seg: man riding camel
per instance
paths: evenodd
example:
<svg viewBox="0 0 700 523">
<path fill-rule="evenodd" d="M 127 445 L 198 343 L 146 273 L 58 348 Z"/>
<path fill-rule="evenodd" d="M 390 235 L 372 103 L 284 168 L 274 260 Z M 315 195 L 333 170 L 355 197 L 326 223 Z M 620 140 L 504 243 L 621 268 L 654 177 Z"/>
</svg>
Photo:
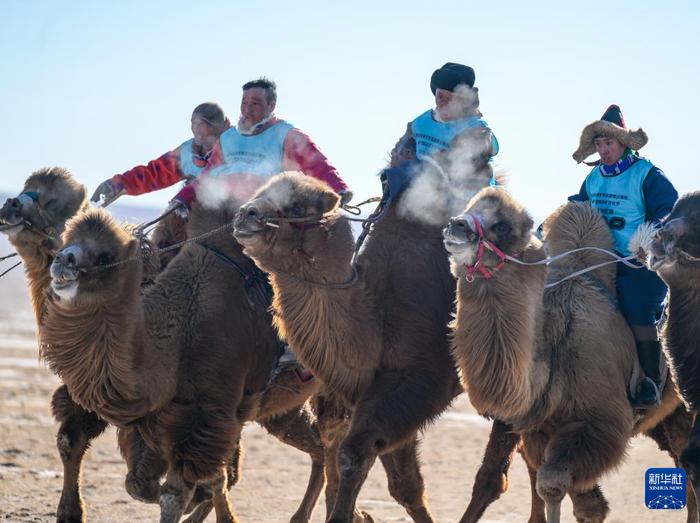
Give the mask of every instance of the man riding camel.
<svg viewBox="0 0 700 523">
<path fill-rule="evenodd" d="M 645 222 L 657 223 L 670 212 L 678 196 L 677 191 L 661 170 L 636 152 L 648 142 L 647 134 L 641 129 L 633 131 L 626 126 L 620 108 L 612 104 L 600 119 L 589 124 L 583 130 L 578 148 L 572 156 L 579 164 L 596 151 L 601 159 L 587 165 L 594 166 L 581 186 L 579 194 L 570 198 L 591 203 L 604 217 L 612 234 L 616 250 L 623 256 L 630 256 L 628 245 L 631 237 L 639 226 Z M 660 403 L 661 393 L 660 357 L 661 349 L 655 324 L 660 317 L 667 288 L 660 278 L 642 265 L 637 270 L 618 263 L 617 286 L 620 309 L 632 329 L 636 343 L 638 357 L 645 376 L 639 385 L 632 403 L 641 408 Z"/>
</svg>

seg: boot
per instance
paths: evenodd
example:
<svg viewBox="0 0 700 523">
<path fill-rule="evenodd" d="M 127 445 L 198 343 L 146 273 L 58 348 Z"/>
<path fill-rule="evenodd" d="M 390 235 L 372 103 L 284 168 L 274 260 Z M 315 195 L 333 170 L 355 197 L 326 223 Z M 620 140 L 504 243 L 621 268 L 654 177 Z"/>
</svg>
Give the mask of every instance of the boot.
<svg viewBox="0 0 700 523">
<path fill-rule="evenodd" d="M 634 406 L 643 408 L 658 405 L 661 401 L 661 389 L 660 364 L 661 346 L 659 340 L 653 341 L 637 341 L 636 345 L 638 357 L 645 377 L 638 385 L 633 402 Z"/>
</svg>

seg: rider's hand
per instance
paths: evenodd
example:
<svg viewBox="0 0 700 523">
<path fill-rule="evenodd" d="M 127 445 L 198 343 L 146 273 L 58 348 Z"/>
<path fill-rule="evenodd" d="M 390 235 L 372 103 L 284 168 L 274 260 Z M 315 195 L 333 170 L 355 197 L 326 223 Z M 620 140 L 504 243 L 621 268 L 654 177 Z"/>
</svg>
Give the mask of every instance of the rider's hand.
<svg viewBox="0 0 700 523">
<path fill-rule="evenodd" d="M 117 191 L 114 186 L 111 180 L 105 180 L 97 187 L 91 198 L 91 202 L 98 202 L 102 199 L 104 199 L 104 203 L 103 206 L 109 205 L 111 203 L 123 194 L 123 191 Z"/>
</svg>

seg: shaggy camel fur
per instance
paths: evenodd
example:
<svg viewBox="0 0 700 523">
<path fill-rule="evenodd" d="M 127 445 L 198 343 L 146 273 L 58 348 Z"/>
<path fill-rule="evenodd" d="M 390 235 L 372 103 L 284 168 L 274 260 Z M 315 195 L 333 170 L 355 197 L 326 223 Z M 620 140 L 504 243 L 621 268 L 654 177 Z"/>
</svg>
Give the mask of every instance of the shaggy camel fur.
<svg viewBox="0 0 700 523">
<path fill-rule="evenodd" d="M 446 337 L 454 286 L 442 245 L 439 227 L 399 217 L 393 201 L 369 238 L 354 268 L 350 263 L 355 242 L 348 222 L 338 211 L 338 197 L 324 183 L 292 172 L 275 177 L 242 207 L 235 223 L 235 235 L 247 252 L 270 276 L 275 292 L 273 306 L 277 328 L 296 350 L 301 361 L 323 381 L 326 389 L 353 411 L 349 426 L 342 430 L 336 458 L 326 460 L 327 469 L 334 465 L 338 468 L 326 472 L 329 483 L 337 484 L 337 496 L 330 501 L 332 522 L 351 522 L 357 496 L 368 471 L 378 455 L 387 471 L 390 492 L 416 522 L 433 521 L 428 508 L 417 455 L 418 433 L 448 406 L 460 388 Z M 499 481 L 491 482 L 499 495 L 503 484 L 500 473 L 502 463 L 495 464 Z M 509 443 L 504 459 L 510 459 L 515 443 Z M 287 218 L 309 223 L 287 222 Z"/>
<path fill-rule="evenodd" d="M 536 473 L 535 486 L 546 505 L 548 521 L 559 521 L 561 500 L 568 491 L 574 497 L 576 518 L 591 521 L 603 521 L 608 508 L 596 483 L 599 477 L 619 464 L 624 455 L 627 441 L 635 431 L 632 409 L 628 402 L 626 385 L 633 370 L 634 346 L 632 335 L 615 306 L 615 269 L 611 265 L 545 290 L 545 281 L 554 281 L 575 270 L 607 260 L 598 253 L 587 251 L 576 254 L 546 271 L 543 265 L 525 266 L 503 261 L 488 246 L 493 246 L 528 263 L 545 258 L 541 243 L 531 235 L 532 221 L 522 207 L 502 190 L 486 188 L 472 200 L 464 214 L 452 220 L 445 232 L 445 244 L 451 255 L 452 272 L 458 281 L 456 318 L 453 323 L 453 352 L 460 369 L 462 381 L 477 411 L 504 421 L 523 436 L 525 458 Z M 551 255 L 585 245 L 611 249 L 610 233 L 601 217 L 586 204 L 569 203 L 547 219 L 545 226 L 548 251 Z M 670 414 L 677 415 L 678 398 L 667 388 L 662 406 L 649 411 L 646 422 L 635 427 L 646 432 Z"/>
<path fill-rule="evenodd" d="M 0 231 L 5 232 L 22 257 L 28 279 L 39 332 L 50 282 L 49 267 L 60 242 L 60 235 L 68 218 L 88 207 L 83 186 L 77 182 L 67 170 L 54 167 L 39 170 L 29 177 L 19 198 L 9 198 L 0 212 Z M 80 492 L 79 478 L 82 459 L 92 439 L 103 432 L 107 424 L 94 413 L 86 411 L 72 400 L 65 384 L 55 391 L 52 401 L 52 410 L 60 426 L 57 436 L 57 442 L 64 469 L 64 482 L 56 519 L 61 522 L 83 521 L 87 516 Z M 306 407 L 298 409 L 298 395 L 286 391 L 297 389 L 297 380 L 292 372 L 282 372 L 263 396 L 263 413 L 267 404 L 282 405 L 286 402 L 291 410 L 288 414 L 257 419 L 270 433 L 282 441 L 310 454 L 313 465 L 309 488 L 293 520 L 304 521 L 309 516 L 323 482 L 323 451 L 314 418 Z M 137 499 L 151 499 L 156 495 L 159 476 L 165 472 L 163 463 L 145 445 L 137 431 L 119 429 L 118 433 L 120 448 L 129 468 L 126 481 L 127 491 Z M 184 239 L 184 229 L 168 223 L 166 228 L 157 227 L 154 237 L 166 240 L 178 231 L 177 239 Z M 231 456 L 229 467 L 229 486 L 235 483 L 239 476 L 238 465 L 239 448 Z M 211 503 L 205 501 L 190 518 L 191 522 L 203 520 L 210 509 Z M 149 270 L 156 272 L 158 267 L 149 266 Z M 21 197 L 29 193 L 34 198 Z"/>
<path fill-rule="evenodd" d="M 141 269 L 138 241 L 121 229 L 101 209 L 83 213 L 70 224 L 65 239 L 67 245 L 52 263 L 52 287 L 58 298 L 50 301 L 42 338 L 42 354 L 52 369 L 65 381 L 77 403 L 119 427 L 135 429 L 166 464 L 166 482 L 159 490 L 162 521 L 178 521 L 190 502 L 198 484 L 213 489 L 218 521 L 235 521 L 225 490 L 226 463 L 237 445 L 243 421 L 274 416 L 289 409 L 289 397 L 283 406 L 262 400 L 278 345 L 263 304 L 250 304 L 245 298 L 245 285 L 240 275 L 229 267 L 230 259 L 245 267 L 251 265 L 234 242 L 212 236 L 200 242 L 188 244 L 140 299 Z M 203 232 L 227 222 L 226 212 L 200 212 L 191 214 L 192 235 Z M 301 519 L 307 521 L 322 485 L 317 469 L 313 498 Z M 309 395 L 309 390 L 298 391 L 296 405 L 302 404 Z M 131 263 L 115 267 L 104 267 L 111 262 L 133 258 Z"/>
<path fill-rule="evenodd" d="M 697 416 L 700 402 L 700 192 L 693 192 L 679 199 L 652 243 L 648 262 L 669 287 L 666 317 L 661 330 L 661 339 L 675 385 L 686 407 L 695 417 L 692 433 L 687 446 L 681 454 L 680 461 L 694 487 L 696 498 L 700 495 L 700 422 Z"/>
</svg>

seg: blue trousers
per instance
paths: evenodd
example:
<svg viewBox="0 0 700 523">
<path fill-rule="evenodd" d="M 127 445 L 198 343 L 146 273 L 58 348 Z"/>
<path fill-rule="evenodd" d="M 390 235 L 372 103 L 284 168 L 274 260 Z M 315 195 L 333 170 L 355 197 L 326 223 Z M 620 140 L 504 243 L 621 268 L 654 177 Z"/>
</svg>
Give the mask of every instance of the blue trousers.
<svg viewBox="0 0 700 523">
<path fill-rule="evenodd" d="M 620 308 L 629 325 L 646 326 L 655 325 L 661 316 L 663 308 L 663 303 L 667 293 L 667 288 L 663 281 L 653 272 L 646 268 L 634 269 L 628 267 L 621 263 L 617 263 L 617 289 Z"/>
</svg>

